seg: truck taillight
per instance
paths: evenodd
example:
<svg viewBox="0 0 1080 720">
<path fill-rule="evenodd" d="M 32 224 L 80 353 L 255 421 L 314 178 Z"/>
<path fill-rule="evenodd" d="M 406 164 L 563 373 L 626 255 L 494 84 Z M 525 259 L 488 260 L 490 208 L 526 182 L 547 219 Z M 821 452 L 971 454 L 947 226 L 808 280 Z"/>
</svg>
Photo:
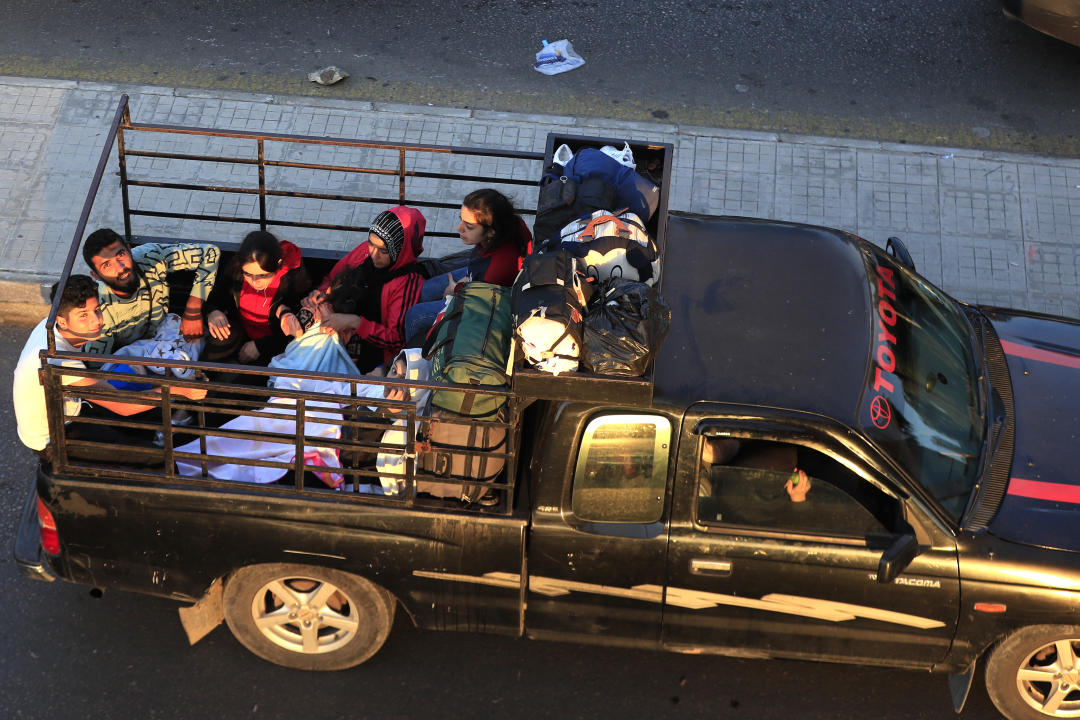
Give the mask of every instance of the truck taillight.
<svg viewBox="0 0 1080 720">
<path fill-rule="evenodd" d="M 51 555 L 58 555 L 60 552 L 60 546 L 59 537 L 54 519 L 52 514 L 45 504 L 38 497 L 37 502 L 37 510 L 40 532 L 40 538 L 41 546 L 45 552 Z"/>
</svg>

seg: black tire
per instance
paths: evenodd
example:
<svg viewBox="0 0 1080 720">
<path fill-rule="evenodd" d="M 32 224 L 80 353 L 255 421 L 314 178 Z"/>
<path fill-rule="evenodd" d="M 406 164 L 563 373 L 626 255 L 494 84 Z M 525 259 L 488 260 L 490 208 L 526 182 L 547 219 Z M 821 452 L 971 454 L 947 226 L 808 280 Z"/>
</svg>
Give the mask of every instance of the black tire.
<svg viewBox="0 0 1080 720">
<path fill-rule="evenodd" d="M 1011 720 L 1045 720 L 1049 718 L 1080 718 L 1080 626 L 1049 625 L 1024 628 L 1009 635 L 994 648 L 988 657 L 985 677 L 988 694 L 999 711 Z"/>
<path fill-rule="evenodd" d="M 301 670 L 341 670 L 360 664 L 375 654 L 387 640 L 393 621 L 396 602 L 387 591 L 365 579 L 338 570 L 295 564 L 275 563 L 242 568 L 231 575 L 225 585 L 223 600 L 225 619 L 234 636 L 254 654 L 275 664 Z"/>
</svg>

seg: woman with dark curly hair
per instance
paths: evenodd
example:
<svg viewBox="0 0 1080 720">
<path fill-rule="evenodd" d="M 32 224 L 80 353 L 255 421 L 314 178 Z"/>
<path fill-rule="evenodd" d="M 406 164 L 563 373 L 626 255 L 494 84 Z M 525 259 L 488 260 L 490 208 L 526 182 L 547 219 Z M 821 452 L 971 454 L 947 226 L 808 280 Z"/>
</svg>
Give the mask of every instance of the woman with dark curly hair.
<svg viewBox="0 0 1080 720">
<path fill-rule="evenodd" d="M 411 338 L 430 327 L 443 307 L 445 298 L 454 293 L 462 284 L 475 281 L 511 287 L 521 266 L 521 258 L 530 251 L 532 236 L 524 222 L 517 214 L 510 200 L 496 189 L 484 188 L 469 193 L 462 202 L 457 232 L 463 243 L 472 248 L 466 264 L 447 273 L 426 280 L 421 290 L 420 302 L 409 309 L 405 317 L 406 338 Z"/>
</svg>

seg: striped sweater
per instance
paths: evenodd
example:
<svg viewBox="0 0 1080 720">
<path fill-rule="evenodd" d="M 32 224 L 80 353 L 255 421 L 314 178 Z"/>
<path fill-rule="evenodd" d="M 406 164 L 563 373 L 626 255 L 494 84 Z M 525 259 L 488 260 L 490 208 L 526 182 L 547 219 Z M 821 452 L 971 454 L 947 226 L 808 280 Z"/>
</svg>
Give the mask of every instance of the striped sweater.
<svg viewBox="0 0 1080 720">
<path fill-rule="evenodd" d="M 129 297 L 120 297 L 103 282 L 99 282 L 98 296 L 103 316 L 102 334 L 99 339 L 85 343 L 84 352 L 107 354 L 138 339 L 152 337 L 168 311 L 169 303 L 168 273 L 194 269 L 195 275 L 191 296 L 206 300 L 214 283 L 220 255 L 218 247 L 206 244 L 178 243 L 173 245 L 147 244 L 133 248 L 132 257 L 142 278 L 136 291 Z"/>
</svg>

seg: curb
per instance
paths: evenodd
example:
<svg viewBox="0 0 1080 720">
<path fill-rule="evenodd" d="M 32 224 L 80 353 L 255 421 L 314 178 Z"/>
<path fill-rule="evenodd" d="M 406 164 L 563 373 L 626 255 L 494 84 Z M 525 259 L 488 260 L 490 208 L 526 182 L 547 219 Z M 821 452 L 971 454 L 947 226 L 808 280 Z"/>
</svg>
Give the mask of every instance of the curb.
<svg viewBox="0 0 1080 720">
<path fill-rule="evenodd" d="M 51 286 L 58 280 L 58 276 L 45 276 L 34 274 L 22 274 L 7 272 L 0 272 L 0 317 L 3 317 L 5 324 L 34 324 L 47 316 L 51 306 L 49 299 Z"/>
</svg>

